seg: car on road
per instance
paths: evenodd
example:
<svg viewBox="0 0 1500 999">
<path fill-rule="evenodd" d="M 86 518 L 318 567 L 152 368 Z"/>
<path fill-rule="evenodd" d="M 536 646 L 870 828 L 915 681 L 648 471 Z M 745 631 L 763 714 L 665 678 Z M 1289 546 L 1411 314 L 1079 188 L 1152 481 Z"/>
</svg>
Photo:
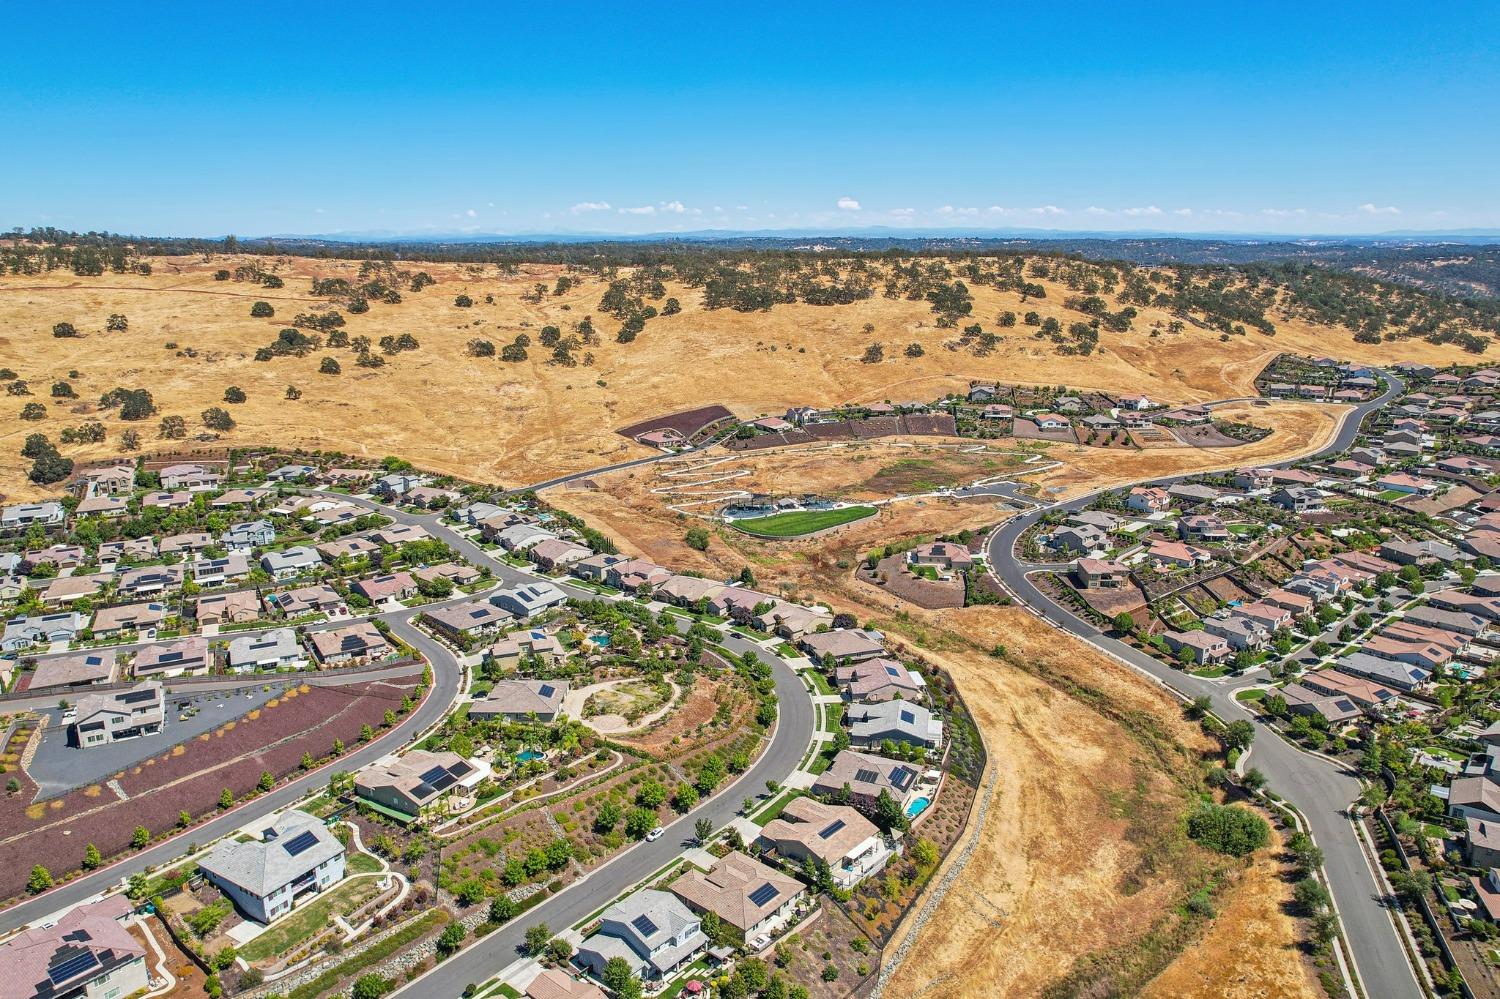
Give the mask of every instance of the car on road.
<svg viewBox="0 0 1500 999">
<path fill-rule="evenodd" d="M 664 834 L 664 829 L 658 826 L 650 831 L 645 838 L 647 842 L 653 842 L 661 838 Z"/>
</svg>

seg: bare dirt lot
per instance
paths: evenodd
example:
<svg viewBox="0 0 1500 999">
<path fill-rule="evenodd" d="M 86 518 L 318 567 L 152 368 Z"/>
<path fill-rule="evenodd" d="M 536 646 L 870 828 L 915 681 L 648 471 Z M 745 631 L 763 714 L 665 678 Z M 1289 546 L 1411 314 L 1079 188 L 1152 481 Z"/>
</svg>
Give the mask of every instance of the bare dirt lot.
<svg viewBox="0 0 1500 999">
<path fill-rule="evenodd" d="M 703 309 L 698 290 L 669 284 L 682 312 L 653 319 L 632 344 L 614 342 L 614 321 L 598 314 L 604 281 L 586 276 L 564 294 L 522 300 L 535 284 L 562 276 L 560 266 L 524 265 L 508 276 L 493 266 L 421 264 L 438 282 L 393 305 L 375 301 L 364 314 L 345 314 L 350 337 L 414 336 L 420 348 L 389 356 L 383 368 L 358 368 L 349 349 L 319 349 L 300 357 L 253 358 L 300 312 L 322 312 L 338 306 L 310 294 L 312 278 L 356 277 L 359 265 L 341 260 L 220 257 L 153 258 L 151 275 L 16 275 L 0 277 L 0 363 L 27 381 L 33 396 L 0 409 L 0 446 L 18 449 L 25 434 L 40 430 L 51 437 L 90 418 L 102 418 L 110 434 L 104 443 L 64 447 L 70 458 L 115 455 L 125 424 L 94 404 L 115 386 L 148 388 L 161 413 L 185 417 L 191 435 L 203 430 L 199 416 L 233 385 L 245 390 L 247 402 L 227 405 L 237 424 L 222 440 L 333 449 L 361 455 L 401 454 L 422 466 L 520 485 L 647 452 L 614 431 L 665 414 L 722 402 L 741 417 L 783 413 L 789 406 L 935 397 L 979 378 L 1054 383 L 1120 392 L 1142 391 L 1172 403 L 1244 395 L 1263 364 L 1279 350 L 1328 353 L 1376 363 L 1402 358 L 1447 362 L 1462 358 L 1460 350 L 1418 342 L 1360 345 L 1349 334 L 1285 320 L 1274 339 L 1255 334 L 1224 339 L 1199 328 L 1152 336 L 1149 327 L 1171 318 L 1156 308 L 1142 308 L 1136 331 L 1103 335 L 1093 356 L 1062 356 L 1024 332 L 1011 332 L 985 357 L 943 349 L 952 331 L 937 329 L 928 303 L 878 297 L 845 306 L 778 305 L 766 313 Z M 544 325 L 570 326 L 594 314 L 602 341 L 577 352 L 592 354 L 592 364 L 557 366 L 536 342 Z M 975 317 L 1024 308 L 1068 322 L 1061 286 L 1023 306 L 1016 294 L 974 288 Z M 248 282 L 214 281 L 213 273 L 250 261 L 275 271 L 285 286 L 271 291 Z M 468 342 L 485 338 L 498 349 L 524 331 L 534 342 L 526 361 L 470 356 Z M 0 465 L 0 490 L 11 496 L 35 495 L 18 460 Z M 869 365 L 859 360 L 872 340 L 887 343 L 887 360 Z M 33 422 L 18 419 L 24 400 L 46 404 L 47 418 Z M 137 424 L 147 451 L 157 446 L 155 417 Z M 79 338 L 55 338 L 50 331 L 59 321 L 75 324 Z M 126 316 L 128 332 L 105 332 L 110 314 Z M 51 397 L 54 382 L 70 383 L 77 399 Z M 341 362 L 340 375 L 318 373 L 327 355 Z M 251 305 L 269 302 L 275 316 L 251 318 Z M 910 342 L 925 347 L 917 358 L 893 348 Z M 473 298 L 470 309 L 454 305 L 459 293 Z M 290 384 L 303 393 L 295 402 L 285 398 Z"/>
</svg>

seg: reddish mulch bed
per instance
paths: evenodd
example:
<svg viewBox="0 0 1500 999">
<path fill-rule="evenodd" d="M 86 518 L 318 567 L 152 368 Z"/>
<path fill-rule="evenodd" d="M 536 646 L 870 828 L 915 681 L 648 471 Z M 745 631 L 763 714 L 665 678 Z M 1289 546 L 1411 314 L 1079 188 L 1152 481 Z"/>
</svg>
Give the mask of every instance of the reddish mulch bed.
<svg viewBox="0 0 1500 999">
<path fill-rule="evenodd" d="M 320 758 L 328 755 L 336 738 L 352 749 L 364 724 L 379 728 L 386 710 L 396 708 L 420 680 L 417 676 L 334 687 L 315 687 L 292 698 L 281 698 L 277 707 L 261 709 L 224 726 L 116 776 L 128 799 L 121 801 L 108 785 L 82 789 L 30 806 L 30 795 L 20 794 L 0 801 L 0 899 L 20 894 L 33 863 L 45 863 L 56 878 L 80 864 L 87 844 L 92 842 L 106 858 L 127 850 L 135 826 L 144 826 L 156 836 L 174 829 L 181 810 L 197 817 L 216 811 L 220 794 L 227 787 L 238 800 L 253 790 L 265 770 L 279 778 L 298 770 L 304 752 Z"/>
<path fill-rule="evenodd" d="M 951 413 L 940 414 L 908 414 L 903 417 L 907 433 L 913 435 L 957 436 L 956 421 Z"/>
<path fill-rule="evenodd" d="M 646 420 L 615 431 L 620 435 L 633 440 L 640 435 L 654 430 L 673 429 L 682 435 L 684 439 L 690 439 L 705 427 L 721 420 L 734 418 L 732 412 L 723 406 L 718 404 Z"/>
</svg>

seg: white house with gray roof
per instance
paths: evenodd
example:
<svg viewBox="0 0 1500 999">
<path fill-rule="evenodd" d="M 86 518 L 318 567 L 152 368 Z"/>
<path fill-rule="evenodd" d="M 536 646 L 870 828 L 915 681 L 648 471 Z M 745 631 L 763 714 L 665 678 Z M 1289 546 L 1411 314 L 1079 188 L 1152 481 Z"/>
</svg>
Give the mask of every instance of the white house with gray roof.
<svg viewBox="0 0 1500 999">
<path fill-rule="evenodd" d="M 209 880 L 223 890 L 247 917 L 267 924 L 292 911 L 297 899 L 305 894 L 323 892 L 345 877 L 345 849 L 319 818 L 293 809 L 281 815 L 255 839 L 248 842 L 223 841 L 198 863 L 201 870 Z"/>
<path fill-rule="evenodd" d="M 470 704 L 469 717 L 477 719 L 498 718 L 508 721 L 526 721 L 533 715 L 540 721 L 552 722 L 561 714 L 563 702 L 569 690 L 569 683 L 559 680 L 516 680 L 500 680 L 488 693 Z"/>
<path fill-rule="evenodd" d="M 924 707 L 909 701 L 892 700 L 873 704 L 853 704 L 849 710 L 851 743 L 857 746 L 876 747 L 886 740 L 937 749 L 942 744 L 943 730 L 942 722 Z"/>
<path fill-rule="evenodd" d="M 306 655 L 297 640 L 296 634 L 291 628 L 280 628 L 260 634 L 244 635 L 233 639 L 228 643 L 227 662 L 228 668 L 236 670 L 276 669 L 300 665 L 306 661 Z"/>
<path fill-rule="evenodd" d="M 601 916 L 599 930 L 580 945 L 576 960 L 597 976 L 602 976 L 606 962 L 620 956 L 643 981 L 662 981 L 696 958 L 707 947 L 708 939 L 702 930 L 700 918 L 679 899 L 666 891 L 644 889 L 610 906 Z"/>
<path fill-rule="evenodd" d="M 567 596 L 560 588 L 551 583 L 543 581 L 501 590 L 492 595 L 490 599 L 493 604 L 511 612 L 523 620 L 552 608 L 566 604 Z"/>
<path fill-rule="evenodd" d="M 321 565 L 321 558 L 318 552 L 309 546 L 299 545 L 281 551 L 265 553 L 260 560 L 261 566 L 274 578 L 278 580 L 293 578 L 303 573 L 313 571 Z"/>
</svg>

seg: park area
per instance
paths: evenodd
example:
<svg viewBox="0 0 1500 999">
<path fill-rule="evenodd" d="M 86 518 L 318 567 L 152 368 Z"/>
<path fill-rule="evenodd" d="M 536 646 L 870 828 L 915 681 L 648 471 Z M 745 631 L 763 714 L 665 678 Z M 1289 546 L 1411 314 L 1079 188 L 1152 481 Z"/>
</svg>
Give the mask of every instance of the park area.
<svg viewBox="0 0 1500 999">
<path fill-rule="evenodd" d="M 739 530 L 755 536 L 778 538 L 800 537 L 847 524 L 875 515 L 877 511 L 874 506 L 858 505 L 825 510 L 799 510 L 733 521 L 733 526 Z"/>
</svg>

